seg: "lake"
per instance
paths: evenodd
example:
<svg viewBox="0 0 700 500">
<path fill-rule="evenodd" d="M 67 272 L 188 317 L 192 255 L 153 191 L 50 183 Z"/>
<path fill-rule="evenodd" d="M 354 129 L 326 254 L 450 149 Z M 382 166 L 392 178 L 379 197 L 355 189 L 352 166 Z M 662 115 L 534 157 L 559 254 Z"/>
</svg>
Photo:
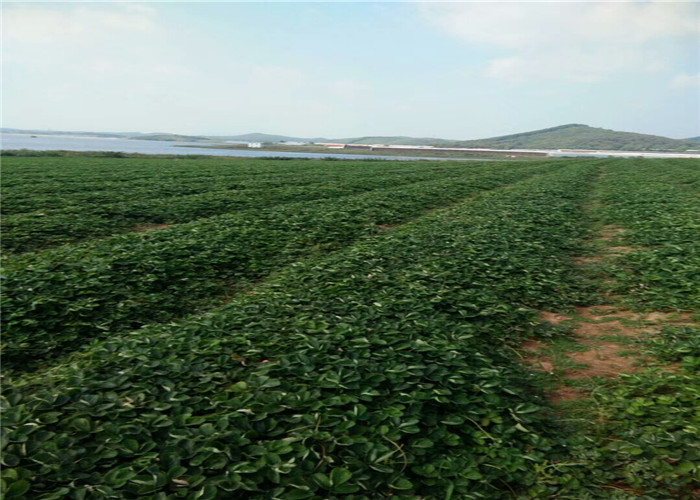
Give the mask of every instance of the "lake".
<svg viewBox="0 0 700 500">
<path fill-rule="evenodd" d="M 457 160 L 453 158 L 436 158 L 380 155 L 362 155 L 348 154 L 285 152 L 199 148 L 183 148 L 177 146 L 196 145 L 203 145 L 200 143 L 174 142 L 122 139 L 64 136 L 38 135 L 34 137 L 24 134 L 10 134 L 2 133 L 0 137 L 0 149 L 5 150 L 23 149 L 34 150 L 104 151 L 109 151 L 129 153 L 181 155 L 193 154 L 200 155 L 247 157 L 335 158 L 342 159 L 369 159 L 402 160 Z M 473 159 L 458 159 L 462 161 L 488 161 L 490 160 Z"/>
</svg>

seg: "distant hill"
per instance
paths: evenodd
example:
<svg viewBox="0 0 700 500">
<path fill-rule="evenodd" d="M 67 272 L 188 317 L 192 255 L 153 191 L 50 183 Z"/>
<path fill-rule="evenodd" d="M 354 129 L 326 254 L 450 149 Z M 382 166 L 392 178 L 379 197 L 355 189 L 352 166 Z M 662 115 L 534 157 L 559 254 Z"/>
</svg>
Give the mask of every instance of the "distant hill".
<svg viewBox="0 0 700 500">
<path fill-rule="evenodd" d="M 162 141 L 191 142 L 232 141 L 269 143 L 292 142 L 310 143 L 319 142 L 332 142 L 349 144 L 428 145 L 440 147 L 492 148 L 497 149 L 580 149 L 603 150 L 656 151 L 682 151 L 699 149 L 700 137 L 684 139 L 673 139 L 660 136 L 618 131 L 592 127 L 581 124 L 568 124 L 556 127 L 509 135 L 475 140 L 452 140 L 437 138 L 418 138 L 403 136 L 366 136 L 351 138 L 332 139 L 322 138 L 308 138 L 260 133 L 222 136 L 193 136 L 164 133 L 157 133 L 65 132 L 1 128 L 2 132 L 11 133 L 66 135 L 80 135 Z"/>
<path fill-rule="evenodd" d="M 405 136 L 366 136 L 364 137 L 341 139 L 334 139 L 330 142 L 335 142 L 349 144 L 366 144 L 401 145 L 427 145 L 440 146 L 453 143 L 454 141 L 436 138 L 416 138 Z"/>
<path fill-rule="evenodd" d="M 700 137 L 679 140 L 659 136 L 627 132 L 622 132 L 578 124 L 569 124 L 556 127 L 497 137 L 473 140 L 450 140 L 435 138 L 415 138 L 403 136 L 373 136 L 343 139 L 334 139 L 330 141 L 349 144 L 426 145 L 441 147 L 490 148 L 497 149 L 580 149 L 603 150 L 660 151 L 684 151 L 690 149 L 697 149 Z"/>
<path fill-rule="evenodd" d="M 93 137 L 116 138 L 130 138 L 128 137 L 140 134 L 137 132 L 128 132 L 124 133 L 108 132 L 97 132 L 75 131 L 64 131 L 42 130 L 32 130 L 8 128 L 2 127 L 4 128 L 0 128 L 0 132 L 11 134 L 24 134 L 47 135 L 52 135 L 85 136 Z"/>
<path fill-rule="evenodd" d="M 677 140 L 659 136 L 627 132 L 621 132 L 600 128 L 596 128 L 581 124 L 569 124 L 556 127 L 511 135 L 476 140 L 460 141 L 454 141 L 449 144 L 453 147 L 496 148 L 511 149 L 576 149 L 609 150 L 651 151 L 681 151 L 696 148 L 698 144 L 686 139 Z"/>
<path fill-rule="evenodd" d="M 251 134 L 246 134 L 231 136 L 210 136 L 211 139 L 229 141 L 254 142 L 259 142 L 263 143 L 266 142 L 272 143 L 285 142 L 327 142 L 329 139 L 319 138 L 304 138 L 288 136 L 267 134 L 263 133 L 249 133 Z"/>
<path fill-rule="evenodd" d="M 5 133 L 44 135 L 69 136 L 78 136 L 129 139 L 164 141 L 189 142 L 207 141 L 209 138 L 202 136 L 189 136 L 177 134 L 163 133 L 120 132 L 99 132 L 77 131 L 30 130 L 24 129 L 4 128 L 0 128 L 0 132 Z"/>
<path fill-rule="evenodd" d="M 210 139 L 202 136 L 189 136 L 176 134 L 158 133 L 153 133 L 151 134 L 139 134 L 134 136 L 128 137 L 128 139 L 147 140 L 157 141 L 178 142 L 195 142 L 206 141 Z"/>
</svg>

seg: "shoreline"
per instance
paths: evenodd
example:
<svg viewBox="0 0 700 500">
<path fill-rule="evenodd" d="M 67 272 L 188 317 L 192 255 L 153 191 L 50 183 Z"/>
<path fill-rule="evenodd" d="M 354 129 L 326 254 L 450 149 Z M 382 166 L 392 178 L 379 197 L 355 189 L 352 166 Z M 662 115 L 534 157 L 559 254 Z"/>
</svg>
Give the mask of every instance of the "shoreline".
<svg viewBox="0 0 700 500">
<path fill-rule="evenodd" d="M 628 158 L 651 159 L 700 159 L 700 153 L 633 151 L 597 150 L 572 150 L 568 149 L 550 150 L 469 150 L 464 151 L 439 149 L 439 148 L 422 150 L 387 147 L 380 150 L 374 150 L 359 148 L 330 148 L 322 146 L 295 146 L 275 145 L 258 148 L 250 148 L 245 145 L 224 144 L 220 145 L 206 144 L 192 144 L 188 145 L 175 145 L 177 147 L 227 150 L 308 153 L 347 155 L 382 156 L 457 159 L 484 159 L 513 160 L 557 158 Z"/>
<path fill-rule="evenodd" d="M 514 158 L 509 154 L 481 152 L 471 154 L 467 152 L 451 152 L 427 150 L 425 152 L 412 150 L 408 151 L 394 150 L 390 152 L 384 151 L 373 151 L 366 149 L 354 149 L 332 148 L 312 146 L 269 146 L 258 148 L 250 148 L 246 145 L 215 145 L 207 144 L 205 145 L 178 145 L 174 147 L 201 149 L 212 149 L 242 151 L 261 151 L 270 152 L 307 153 L 338 155 L 359 155 L 371 157 L 375 156 L 416 157 L 427 159 L 458 159 L 471 160 L 478 159 L 521 160 L 527 157 L 521 156 Z M 547 156 L 527 158 L 545 159 Z"/>
</svg>

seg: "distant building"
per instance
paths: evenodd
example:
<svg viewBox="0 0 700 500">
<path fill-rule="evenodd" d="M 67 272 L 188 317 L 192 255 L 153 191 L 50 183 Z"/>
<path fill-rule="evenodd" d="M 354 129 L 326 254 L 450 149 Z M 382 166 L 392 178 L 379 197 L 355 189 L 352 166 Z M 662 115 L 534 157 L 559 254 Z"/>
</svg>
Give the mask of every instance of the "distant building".
<svg viewBox="0 0 700 500">
<path fill-rule="evenodd" d="M 262 147 L 262 143 L 260 142 L 249 142 L 248 145 L 249 148 L 260 148 Z"/>
</svg>

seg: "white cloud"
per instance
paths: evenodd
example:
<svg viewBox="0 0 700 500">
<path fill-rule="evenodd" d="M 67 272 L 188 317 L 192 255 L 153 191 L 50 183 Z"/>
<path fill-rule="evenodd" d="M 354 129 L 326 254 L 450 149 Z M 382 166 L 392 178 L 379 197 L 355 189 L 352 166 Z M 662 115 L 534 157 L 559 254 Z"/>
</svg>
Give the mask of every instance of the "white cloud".
<svg viewBox="0 0 700 500">
<path fill-rule="evenodd" d="M 581 82 L 597 82 L 615 74 L 660 71 L 667 67 L 668 54 L 659 48 L 657 44 L 674 41 L 679 47 L 697 43 L 700 32 L 700 5 L 695 3 L 627 2 L 541 3 L 502 3 L 480 2 L 423 6 L 423 12 L 432 23 L 440 29 L 471 44 L 491 46 L 506 53 L 490 61 L 485 70 L 485 76 L 520 81 L 542 78 L 552 78 Z"/>
<path fill-rule="evenodd" d="M 290 66 L 278 65 L 258 65 L 249 70 L 249 74 L 245 77 L 251 85 L 263 87 L 267 89 L 280 88 L 278 89 L 297 87 L 304 84 L 308 78 L 304 72 Z"/>
<path fill-rule="evenodd" d="M 3 89 L 3 95 L 19 100 L 30 94 L 36 99 L 55 99 L 53 105 L 60 101 L 88 102 L 97 96 L 106 101 L 100 108 L 87 108 L 86 113 L 107 107 L 114 102 L 121 102 L 124 110 L 127 103 L 139 100 L 155 101 L 166 98 L 175 100 L 187 98 L 199 82 L 200 76 L 193 71 L 169 42 L 173 37 L 161 23 L 158 11 L 152 7 L 130 4 L 91 4 L 31 5 L 23 4 L 6 7 L 3 19 L 3 67 L 14 75 L 15 86 Z"/>
<path fill-rule="evenodd" d="M 155 20 L 156 10 L 150 7 L 132 4 L 127 4 L 116 7 L 110 6 L 95 7 L 78 5 L 68 10 L 62 9 L 52 9 L 45 6 L 38 7 L 22 6 L 10 7 L 5 9 L 3 24 L 4 37 L 10 42 L 37 43 L 79 43 L 96 42 L 112 36 L 137 33 L 153 33 L 156 28 Z"/>
<path fill-rule="evenodd" d="M 539 48 L 551 44 L 571 44 L 611 42 L 633 44 L 662 37 L 693 35 L 698 33 L 698 5 L 694 3 L 630 2 L 531 3 L 527 2 L 472 2 L 467 3 L 431 4 L 423 6 L 425 13 L 431 21 L 451 34 L 472 42 L 493 44 L 514 48 Z"/>
<path fill-rule="evenodd" d="M 700 74 L 693 75 L 683 74 L 676 75 L 670 82 L 669 85 L 672 88 L 692 88 L 696 87 L 700 88 Z"/>
<path fill-rule="evenodd" d="M 55 75 L 54 81 L 46 82 L 55 85 L 73 80 L 73 84 L 98 84 L 101 80 L 141 82 L 145 87 L 152 81 L 156 86 L 173 79 L 192 76 L 193 71 L 178 61 L 179 55 L 168 50 L 170 34 L 159 22 L 158 11 L 152 7 L 133 4 L 83 4 L 54 6 L 45 4 L 30 6 L 24 4 L 6 8 L 3 20 L 3 61 L 6 66 L 35 72 L 49 72 Z"/>
<path fill-rule="evenodd" d="M 370 88 L 367 84 L 352 78 L 347 78 L 334 81 L 331 85 L 331 92 L 336 96 L 342 99 L 353 99 L 364 96 Z"/>
<path fill-rule="evenodd" d="M 165 32 L 158 24 L 158 12 L 150 7 L 128 4 L 104 5 L 66 4 L 60 6 L 44 5 L 28 6 L 23 4 L 6 7 L 3 18 L 3 59 L 5 64 L 16 64 L 25 68 L 55 68 L 57 74 L 64 75 L 69 71 L 85 71 L 94 70 L 99 74 L 130 73 L 129 68 L 135 66 L 147 66 L 146 61 L 164 44 Z"/>
<path fill-rule="evenodd" d="M 654 50 L 631 50 L 626 47 L 608 47 L 603 54 L 589 48 L 583 49 L 576 47 L 559 47 L 535 53 L 526 52 L 515 56 L 492 59 L 488 64 L 484 72 L 485 76 L 516 82 L 531 81 L 539 78 L 550 79 L 559 79 L 580 83 L 594 83 L 601 82 L 610 77 L 612 73 L 654 73 L 666 69 L 666 63 L 662 54 Z"/>
</svg>

